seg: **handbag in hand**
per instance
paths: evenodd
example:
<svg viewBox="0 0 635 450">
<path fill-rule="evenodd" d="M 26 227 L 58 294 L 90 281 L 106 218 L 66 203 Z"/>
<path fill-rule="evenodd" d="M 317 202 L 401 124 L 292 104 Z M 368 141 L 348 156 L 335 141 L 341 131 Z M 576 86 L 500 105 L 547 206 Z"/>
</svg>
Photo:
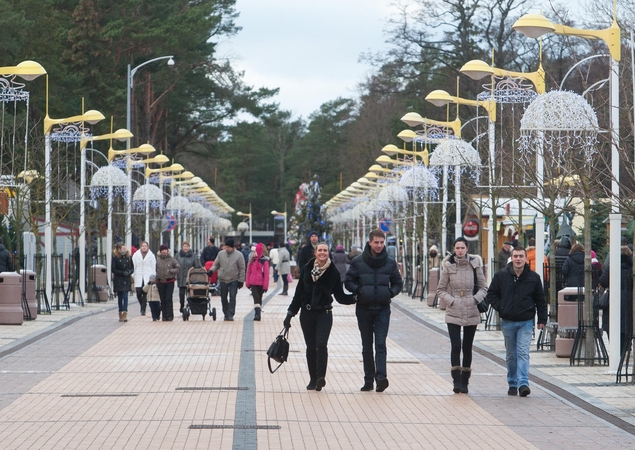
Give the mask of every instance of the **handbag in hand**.
<svg viewBox="0 0 635 450">
<path fill-rule="evenodd" d="M 608 308 L 609 304 L 609 289 L 605 289 L 603 293 L 601 294 L 598 293 L 595 299 L 596 303 L 596 305 L 595 306 L 599 308 L 604 310 Z"/>
<path fill-rule="evenodd" d="M 268 365 L 269 369 L 272 374 L 279 369 L 282 365 L 288 358 L 289 348 L 289 344 L 287 339 L 289 331 L 288 327 L 283 329 L 276 338 L 267 351 L 268 359 Z M 271 359 L 280 364 L 274 369 L 272 369 Z"/>
</svg>

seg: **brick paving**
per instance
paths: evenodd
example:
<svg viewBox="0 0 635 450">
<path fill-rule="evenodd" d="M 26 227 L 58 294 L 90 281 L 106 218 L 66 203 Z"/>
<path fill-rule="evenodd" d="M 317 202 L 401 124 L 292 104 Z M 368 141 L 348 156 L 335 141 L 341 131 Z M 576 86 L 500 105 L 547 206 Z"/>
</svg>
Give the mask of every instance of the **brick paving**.
<svg viewBox="0 0 635 450">
<path fill-rule="evenodd" d="M 214 321 L 196 316 L 184 323 L 176 313 L 174 322 L 154 322 L 147 316 L 139 316 L 134 297 L 130 302 L 130 322 L 118 324 L 115 305 L 111 302 L 56 312 L 20 326 L 0 326 L 0 436 L 3 449 L 159 449 L 324 449 L 545 448 L 633 448 L 635 437 L 628 427 L 635 423 L 635 385 L 611 385 L 615 375 L 606 374 L 607 367 L 571 367 L 552 353 L 532 351 L 532 394 L 526 398 L 506 396 L 505 368 L 499 363 L 503 352 L 501 332 L 478 331 L 469 395 L 452 393 L 449 371 L 449 342 L 444 329 L 443 312 L 401 295 L 393 307 L 388 344 L 388 374 L 391 386 L 383 393 L 358 391 L 363 383 L 360 340 L 353 307 L 336 305 L 329 349 L 327 384 L 322 392 L 306 391 L 307 378 L 302 335 L 297 317 L 292 321 L 290 361 L 273 375 L 268 372 L 265 351 L 281 328 L 290 298 L 269 293 L 261 322 L 252 322 L 252 300 L 246 289 L 240 289 L 235 322 Z M 220 311 L 220 297 L 212 297 L 212 303 Z M 616 416 L 625 426 L 615 426 Z"/>
</svg>

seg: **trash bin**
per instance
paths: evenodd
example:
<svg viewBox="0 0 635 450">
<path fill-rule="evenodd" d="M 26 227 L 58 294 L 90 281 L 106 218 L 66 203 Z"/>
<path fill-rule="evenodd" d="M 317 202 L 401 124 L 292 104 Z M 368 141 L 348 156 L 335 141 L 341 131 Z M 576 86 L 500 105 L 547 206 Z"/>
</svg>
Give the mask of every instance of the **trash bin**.
<svg viewBox="0 0 635 450">
<path fill-rule="evenodd" d="M 440 273 L 439 268 L 433 268 L 429 270 L 428 289 L 427 305 L 431 307 L 433 306 L 435 298 L 437 293 L 437 289 L 439 278 Z"/>
<path fill-rule="evenodd" d="M 107 271 L 107 267 L 102 265 L 94 265 L 90 267 L 90 275 L 92 282 L 88 288 L 92 295 L 88 297 L 93 301 L 104 302 L 108 300 L 108 288 Z"/>
<path fill-rule="evenodd" d="M 32 271 L 28 270 L 21 270 L 20 272 L 22 285 L 25 287 L 25 295 L 31 320 L 36 319 L 37 315 L 37 308 L 36 285 L 36 273 Z"/>
<path fill-rule="evenodd" d="M 14 272 L 0 272 L 0 325 L 21 325 L 23 322 L 23 312 L 21 304 L 21 291 L 22 287 L 21 282 L 22 279 L 20 275 Z"/>
</svg>

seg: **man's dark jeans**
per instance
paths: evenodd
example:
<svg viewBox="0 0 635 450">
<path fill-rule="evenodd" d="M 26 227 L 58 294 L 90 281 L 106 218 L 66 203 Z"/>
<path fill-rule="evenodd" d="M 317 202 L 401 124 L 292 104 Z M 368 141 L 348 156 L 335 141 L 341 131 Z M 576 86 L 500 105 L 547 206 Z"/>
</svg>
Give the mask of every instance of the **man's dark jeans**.
<svg viewBox="0 0 635 450">
<path fill-rule="evenodd" d="M 233 319 L 235 313 L 236 303 L 236 298 L 238 287 L 238 281 L 233 281 L 228 283 L 220 282 L 220 292 L 222 308 L 224 316 L 229 319 Z"/>
<path fill-rule="evenodd" d="M 364 370 L 364 379 L 365 383 L 379 382 L 387 377 L 386 362 L 387 351 L 386 348 L 386 342 L 389 326 L 391 311 L 389 306 L 384 306 L 362 307 L 358 304 L 356 308 L 356 314 L 362 341 L 362 350 Z M 373 355 L 373 339 L 374 341 L 375 358 Z"/>
</svg>

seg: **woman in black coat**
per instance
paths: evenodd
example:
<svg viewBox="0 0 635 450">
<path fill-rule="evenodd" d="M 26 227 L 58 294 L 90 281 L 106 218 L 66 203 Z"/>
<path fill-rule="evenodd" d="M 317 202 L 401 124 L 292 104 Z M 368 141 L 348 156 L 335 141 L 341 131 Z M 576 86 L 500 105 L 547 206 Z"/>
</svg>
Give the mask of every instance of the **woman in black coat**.
<svg viewBox="0 0 635 450">
<path fill-rule="evenodd" d="M 326 384 L 325 378 L 328 358 L 327 345 L 333 321 L 332 308 L 333 294 L 338 302 L 344 304 L 355 304 L 354 296 L 344 294 L 339 272 L 329 257 L 329 249 L 327 244 L 322 242 L 317 244 L 315 252 L 315 258 L 309 260 L 301 271 L 296 290 L 284 321 L 284 327 L 289 329 L 292 317 L 301 309 L 300 322 L 306 345 L 306 355 L 310 378 L 306 389 L 320 391 Z"/>
<path fill-rule="evenodd" d="M 585 276 L 584 267 L 585 250 L 583 245 L 579 243 L 575 243 L 572 247 L 567 258 L 562 267 L 562 273 L 566 280 L 565 285 L 567 287 L 584 287 L 585 283 L 584 280 Z"/>
<path fill-rule="evenodd" d="M 111 261 L 111 265 L 113 276 L 113 291 L 117 294 L 119 311 L 119 322 L 127 322 L 128 292 L 131 291 L 131 276 L 134 271 L 134 266 L 130 255 L 124 243 L 118 243 L 115 247 Z"/>
<path fill-rule="evenodd" d="M 628 246 L 621 246 L 620 263 L 621 282 L 620 291 L 620 304 L 621 308 L 620 331 L 620 354 L 623 354 L 633 336 L 633 259 L 632 252 Z M 599 286 L 606 288 L 610 287 L 610 267 L 606 266 L 598 282 Z M 609 309 L 607 308 L 603 310 L 602 327 L 609 334 Z"/>
</svg>

